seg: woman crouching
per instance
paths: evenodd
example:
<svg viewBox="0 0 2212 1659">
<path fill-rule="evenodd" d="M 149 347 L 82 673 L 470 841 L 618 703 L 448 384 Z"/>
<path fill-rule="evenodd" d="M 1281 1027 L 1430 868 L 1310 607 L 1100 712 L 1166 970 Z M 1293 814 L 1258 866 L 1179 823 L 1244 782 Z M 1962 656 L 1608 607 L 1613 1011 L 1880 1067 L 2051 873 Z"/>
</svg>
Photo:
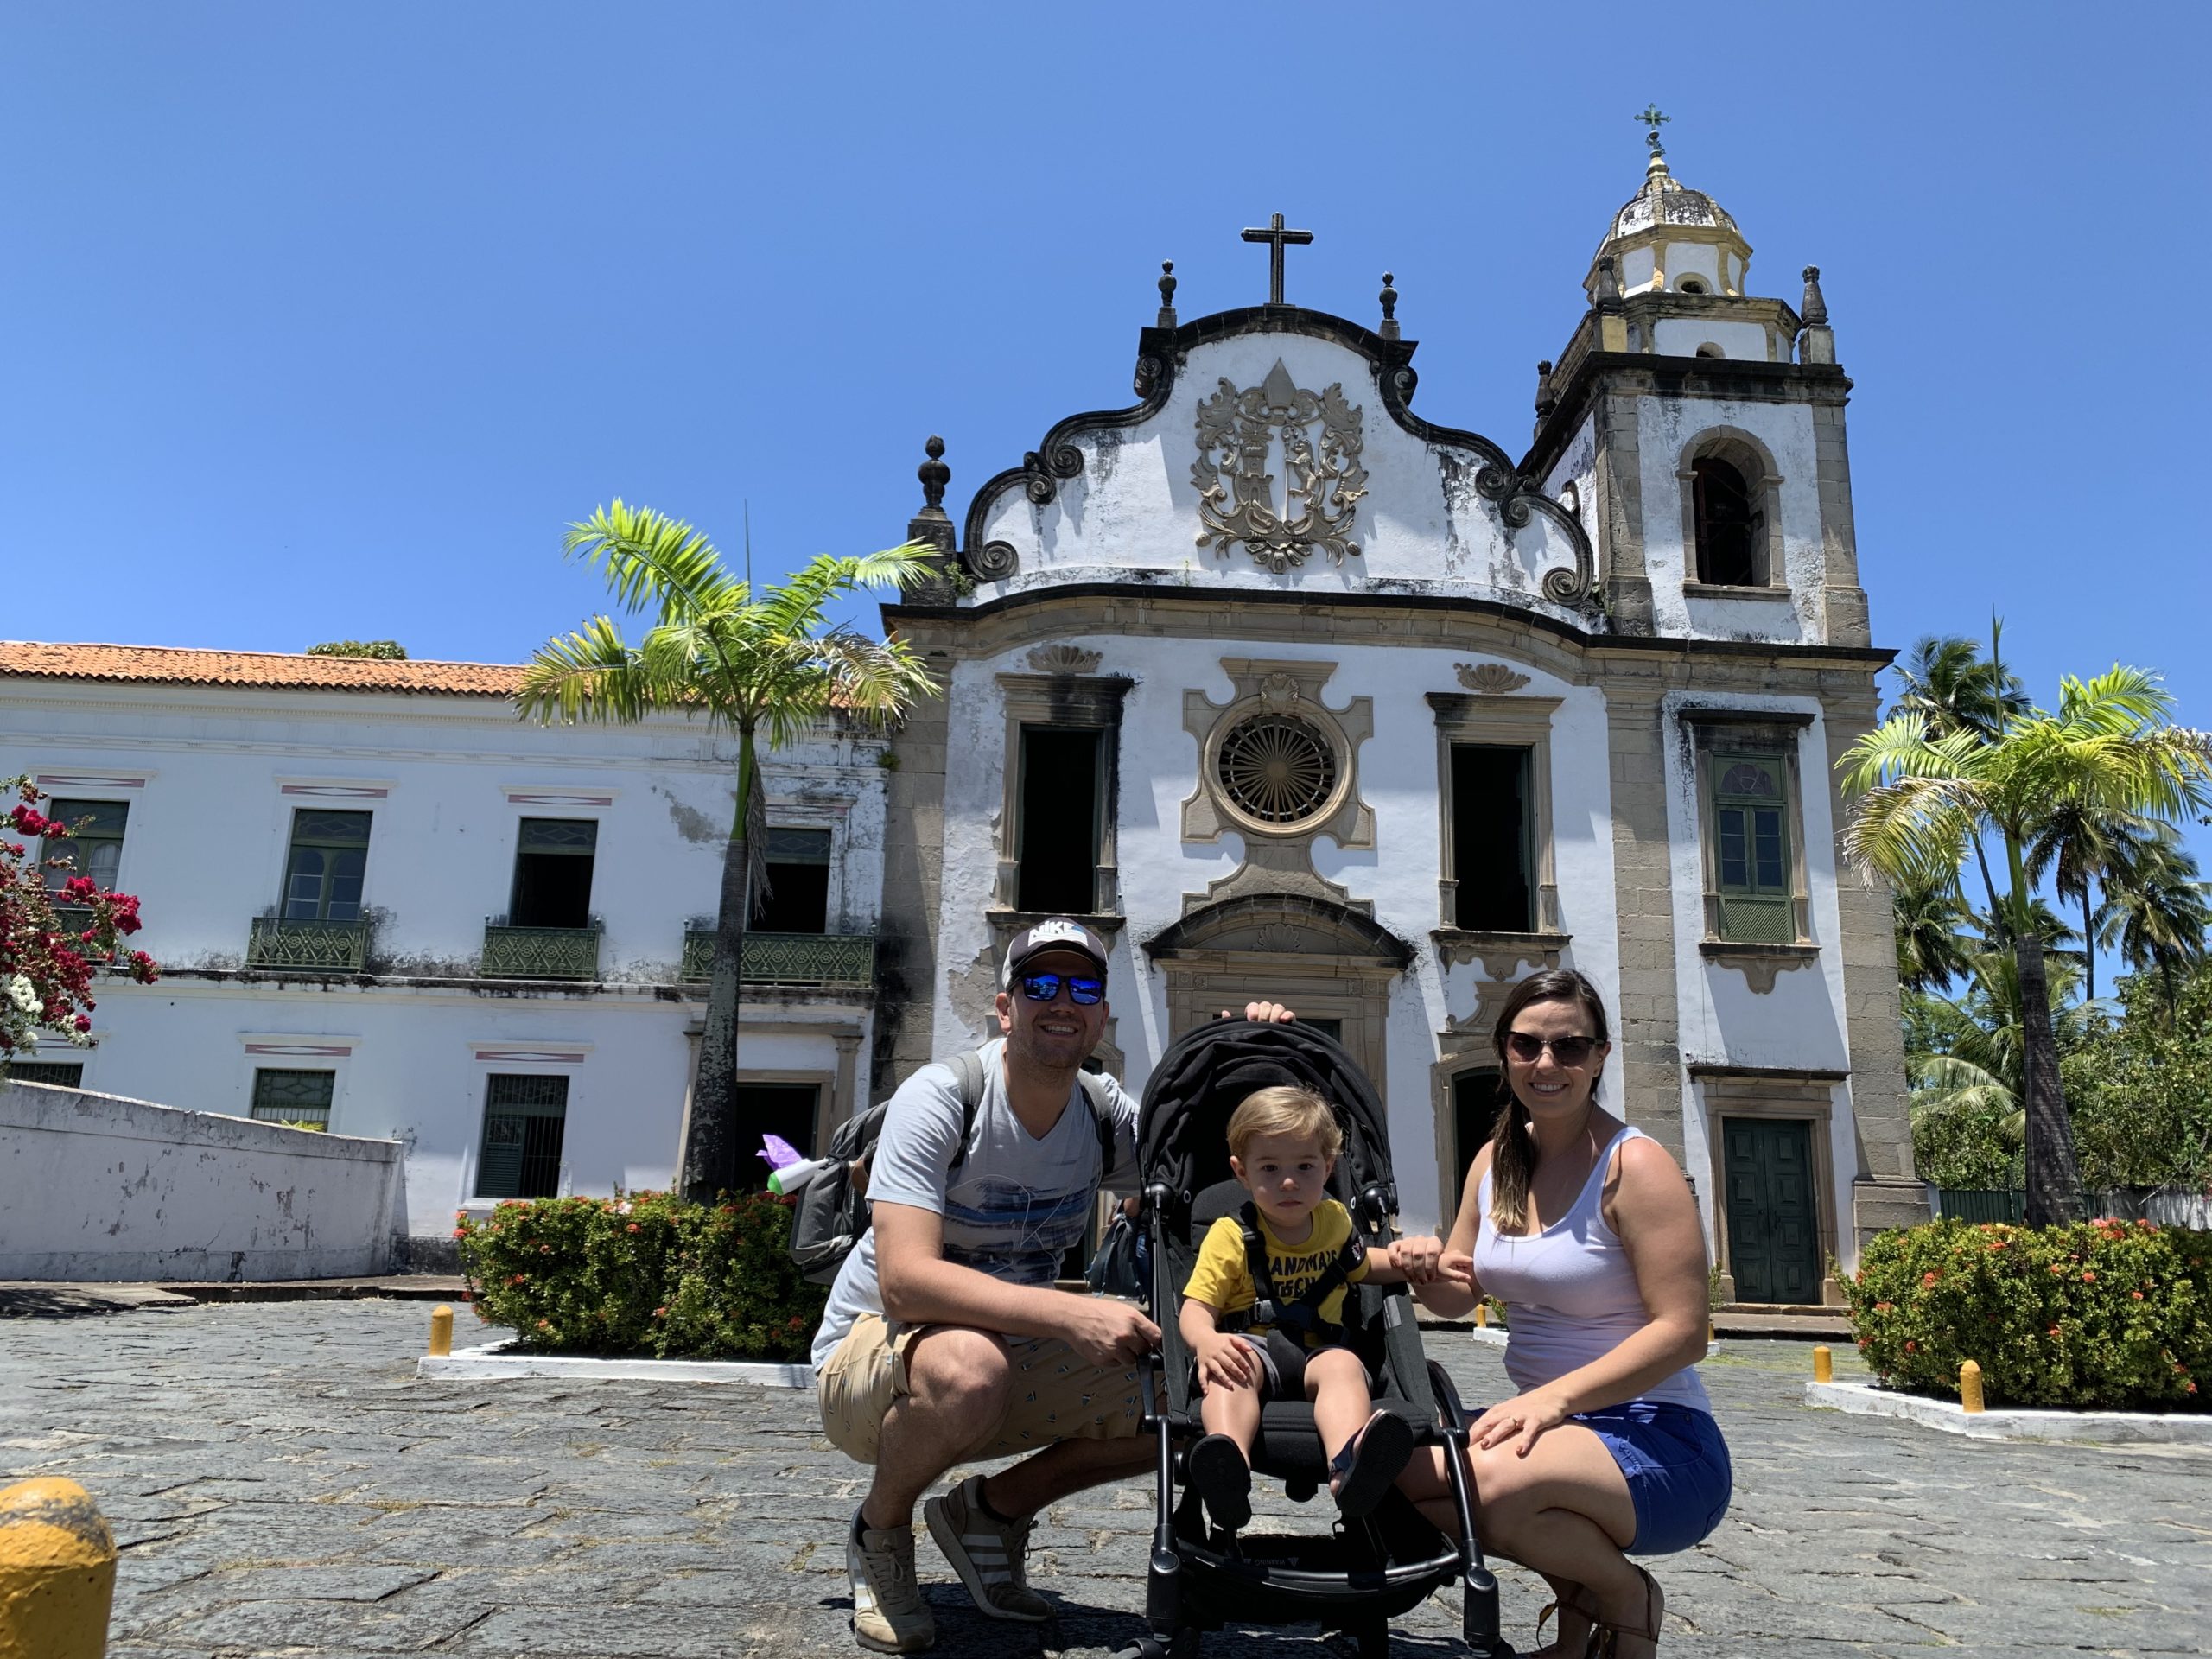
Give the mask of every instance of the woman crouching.
<svg viewBox="0 0 2212 1659">
<path fill-rule="evenodd" d="M 1473 1426 L 1471 1457 L 1484 1547 L 1538 1571 L 1553 1587 L 1560 1631 L 1549 1659 L 1640 1658 L 1656 1652 L 1665 1601 L 1657 1584 L 1624 1554 L 1659 1554 L 1692 1548 L 1718 1526 L 1732 1495 L 1731 1461 L 1694 1367 L 1707 1338 L 1707 1263 L 1698 1211 L 1682 1174 L 1663 1147 L 1597 1105 L 1597 1085 L 1610 1050 L 1605 1007 L 1591 982 L 1573 971 L 1544 971 L 1519 982 L 1503 1006 L 1493 1037 L 1510 1094 L 1496 1133 L 1473 1162 L 1437 1279 L 1414 1293 L 1445 1317 L 1464 1316 L 1485 1294 L 1507 1305 L 1510 1338 L 1503 1363 L 1518 1395 L 1485 1411 Z M 1410 1466 L 1399 1484 L 1441 1529 L 1458 1530 L 1440 1452 L 1428 1452 Z"/>
</svg>

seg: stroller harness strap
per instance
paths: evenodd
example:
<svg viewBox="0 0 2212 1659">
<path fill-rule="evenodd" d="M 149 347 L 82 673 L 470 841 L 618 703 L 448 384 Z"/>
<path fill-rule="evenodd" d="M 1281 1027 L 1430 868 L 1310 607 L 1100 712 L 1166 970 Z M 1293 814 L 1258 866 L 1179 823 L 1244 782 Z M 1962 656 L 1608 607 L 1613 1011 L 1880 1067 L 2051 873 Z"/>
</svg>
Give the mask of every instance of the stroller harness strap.
<svg viewBox="0 0 2212 1659">
<path fill-rule="evenodd" d="M 1260 1326 L 1276 1326 L 1294 1332 L 1310 1344 L 1323 1345 L 1342 1343 L 1346 1327 L 1323 1319 L 1320 1310 L 1331 1295 L 1347 1284 L 1364 1257 L 1364 1246 L 1355 1227 L 1335 1258 L 1295 1300 L 1284 1301 L 1278 1299 L 1269 1264 L 1266 1237 L 1260 1228 L 1256 1204 L 1248 1199 L 1236 1212 L 1255 1300 L 1251 1308 L 1217 1319 L 1217 1328 L 1230 1334 Z"/>
</svg>

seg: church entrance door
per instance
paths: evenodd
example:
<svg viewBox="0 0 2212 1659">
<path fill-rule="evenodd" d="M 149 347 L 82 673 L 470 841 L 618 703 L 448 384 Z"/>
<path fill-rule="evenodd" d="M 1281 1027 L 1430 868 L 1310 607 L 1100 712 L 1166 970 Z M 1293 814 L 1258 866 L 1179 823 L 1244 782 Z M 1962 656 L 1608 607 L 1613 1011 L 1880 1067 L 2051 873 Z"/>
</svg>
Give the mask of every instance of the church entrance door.
<svg viewBox="0 0 2212 1659">
<path fill-rule="evenodd" d="M 1821 1263 L 1810 1121 L 1804 1119 L 1731 1117 L 1723 1121 L 1729 1264 L 1741 1302 L 1777 1304 L 1817 1304 L 1821 1300 Z"/>
</svg>

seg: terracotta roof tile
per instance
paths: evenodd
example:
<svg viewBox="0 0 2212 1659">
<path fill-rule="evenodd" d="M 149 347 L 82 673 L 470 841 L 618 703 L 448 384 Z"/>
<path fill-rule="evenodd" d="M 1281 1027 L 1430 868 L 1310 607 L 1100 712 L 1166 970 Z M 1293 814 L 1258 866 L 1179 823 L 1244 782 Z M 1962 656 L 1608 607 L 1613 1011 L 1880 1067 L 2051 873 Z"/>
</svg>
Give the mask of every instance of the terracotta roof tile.
<svg viewBox="0 0 2212 1659">
<path fill-rule="evenodd" d="M 91 680 L 508 697 L 519 688 L 524 670 L 518 665 L 427 661 L 394 661 L 276 653 L 111 645 L 0 641 L 0 676 Z"/>
</svg>

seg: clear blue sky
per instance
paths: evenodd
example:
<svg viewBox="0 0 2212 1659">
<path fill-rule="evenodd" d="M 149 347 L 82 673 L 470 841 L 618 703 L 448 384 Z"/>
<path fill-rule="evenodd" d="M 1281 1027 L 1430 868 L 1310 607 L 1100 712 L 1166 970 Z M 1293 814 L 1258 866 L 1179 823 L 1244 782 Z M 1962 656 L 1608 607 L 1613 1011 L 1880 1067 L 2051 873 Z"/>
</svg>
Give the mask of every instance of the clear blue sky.
<svg viewBox="0 0 2212 1659">
<path fill-rule="evenodd" d="M 1420 352 L 1421 412 L 1524 447 L 1537 359 L 1556 355 L 1583 308 L 1579 282 L 1610 215 L 1641 181 L 1639 109 L 1658 101 L 1676 175 L 1726 206 L 1753 243 L 1752 289 L 1796 299 L 1802 265 L 1819 264 L 1847 372 L 1860 557 L 1879 642 L 1986 628 L 1993 606 L 2034 691 L 2120 659 L 2164 669 L 2192 723 L 2212 724 L 2200 487 L 2207 375 L 2206 9 L 2201 5 L 1365 6 L 747 8 L 705 4 L 29 4 L 0 13 L 0 137 L 9 251 L 0 262 L 0 473 L 8 486 L 0 637 L 294 650 L 334 636 L 398 637 L 415 655 L 513 661 L 601 603 L 595 583 L 558 559 L 561 527 L 616 493 L 692 518 L 734 554 L 749 500 L 758 572 L 901 539 L 926 434 L 947 437 L 955 506 L 1068 411 L 1121 404 L 1160 258 L 1176 260 L 1185 318 L 1264 297 L 1264 255 L 1236 233 L 1280 209 L 1319 239 L 1291 255 L 1291 298 L 1368 321 L 1386 267 Z"/>
</svg>

